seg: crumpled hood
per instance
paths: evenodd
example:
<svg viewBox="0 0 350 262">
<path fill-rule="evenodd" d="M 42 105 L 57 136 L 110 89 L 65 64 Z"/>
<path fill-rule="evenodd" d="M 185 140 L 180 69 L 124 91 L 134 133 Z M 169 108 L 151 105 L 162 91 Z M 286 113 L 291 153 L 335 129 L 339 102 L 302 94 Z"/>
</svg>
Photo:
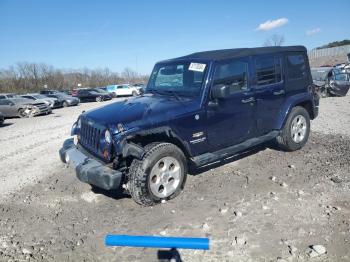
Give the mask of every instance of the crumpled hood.
<svg viewBox="0 0 350 262">
<path fill-rule="evenodd" d="M 84 117 L 104 125 L 107 126 L 121 124 L 125 125 L 128 129 L 146 124 L 151 125 L 173 119 L 177 117 L 192 111 L 194 106 L 198 103 L 196 100 L 177 100 L 173 97 L 161 96 L 159 95 L 147 94 L 142 96 L 133 98 L 119 102 L 117 102 L 95 109 L 89 111 L 83 114 Z"/>
</svg>

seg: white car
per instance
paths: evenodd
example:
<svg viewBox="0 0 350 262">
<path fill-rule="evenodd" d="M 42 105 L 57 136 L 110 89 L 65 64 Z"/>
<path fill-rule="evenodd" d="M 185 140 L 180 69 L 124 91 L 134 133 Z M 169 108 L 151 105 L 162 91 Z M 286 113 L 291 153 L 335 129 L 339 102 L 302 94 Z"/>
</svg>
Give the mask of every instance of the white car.
<svg viewBox="0 0 350 262">
<path fill-rule="evenodd" d="M 138 88 L 130 85 L 128 84 L 123 84 L 121 85 L 110 85 L 106 87 L 106 90 L 109 92 L 113 92 L 117 98 L 118 95 L 119 96 L 136 96 L 140 94 L 140 92 Z"/>
</svg>

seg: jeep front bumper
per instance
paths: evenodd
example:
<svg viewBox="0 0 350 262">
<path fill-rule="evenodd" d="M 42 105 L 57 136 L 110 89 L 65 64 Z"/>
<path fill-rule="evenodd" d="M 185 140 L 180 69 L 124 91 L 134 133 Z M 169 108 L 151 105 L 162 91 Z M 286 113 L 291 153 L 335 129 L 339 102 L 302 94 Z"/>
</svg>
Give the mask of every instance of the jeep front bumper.
<svg viewBox="0 0 350 262">
<path fill-rule="evenodd" d="M 116 189 L 120 188 L 121 183 L 123 174 L 119 171 L 113 169 L 106 166 L 102 163 L 90 157 L 78 150 L 72 138 L 66 140 L 63 144 L 62 148 L 59 151 L 61 161 L 67 164 L 71 167 L 74 168 L 77 176 L 80 181 L 87 183 L 106 190 Z"/>
</svg>

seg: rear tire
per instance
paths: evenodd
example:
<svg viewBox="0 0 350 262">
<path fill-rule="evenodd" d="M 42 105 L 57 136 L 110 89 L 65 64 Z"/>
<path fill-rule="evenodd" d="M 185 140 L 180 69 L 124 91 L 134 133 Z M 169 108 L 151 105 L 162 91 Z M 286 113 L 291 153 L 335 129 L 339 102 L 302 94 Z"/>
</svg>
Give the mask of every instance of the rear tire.
<svg viewBox="0 0 350 262">
<path fill-rule="evenodd" d="M 169 143 L 152 143 L 145 147 L 146 154 L 144 156 L 142 160 L 134 159 L 130 165 L 128 186 L 129 188 L 129 192 L 135 202 L 144 206 L 149 206 L 157 204 L 164 200 L 169 200 L 179 195 L 183 189 L 187 178 L 187 162 L 184 154 L 176 145 Z"/>
<path fill-rule="evenodd" d="M 281 132 L 280 136 L 277 137 L 276 140 L 279 146 L 284 150 L 289 151 L 293 151 L 301 149 L 306 143 L 308 139 L 310 131 L 310 118 L 309 114 L 305 108 L 300 106 L 297 106 L 292 109 Z"/>
</svg>

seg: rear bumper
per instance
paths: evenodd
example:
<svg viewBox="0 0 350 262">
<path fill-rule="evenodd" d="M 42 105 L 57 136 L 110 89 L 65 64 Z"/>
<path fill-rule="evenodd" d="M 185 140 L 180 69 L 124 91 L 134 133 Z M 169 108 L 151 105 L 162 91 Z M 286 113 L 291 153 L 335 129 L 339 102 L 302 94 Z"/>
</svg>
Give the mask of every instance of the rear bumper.
<svg viewBox="0 0 350 262">
<path fill-rule="evenodd" d="M 86 155 L 77 149 L 72 139 L 67 139 L 64 143 L 61 149 L 59 150 L 59 154 L 62 162 L 69 164 L 73 168 L 74 168 L 77 176 L 80 181 L 87 183 L 106 190 L 119 189 L 121 185 L 123 173 L 122 172 L 112 169 L 106 166 L 102 163 Z"/>
</svg>

